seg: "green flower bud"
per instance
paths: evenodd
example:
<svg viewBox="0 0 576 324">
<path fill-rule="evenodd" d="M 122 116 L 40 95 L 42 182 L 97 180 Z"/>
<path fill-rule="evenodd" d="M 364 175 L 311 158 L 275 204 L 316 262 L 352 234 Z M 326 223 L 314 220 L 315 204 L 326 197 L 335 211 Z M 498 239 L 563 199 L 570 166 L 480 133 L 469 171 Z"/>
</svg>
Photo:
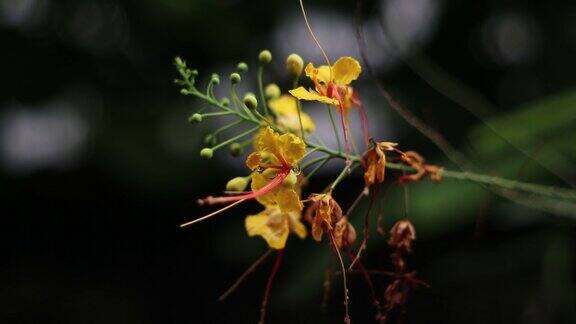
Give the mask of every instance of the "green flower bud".
<svg viewBox="0 0 576 324">
<path fill-rule="evenodd" d="M 211 159 L 213 156 L 213 150 L 209 148 L 203 148 L 200 152 L 201 157 L 207 159 Z"/>
<path fill-rule="evenodd" d="M 244 104 L 250 109 L 256 109 L 258 105 L 258 102 L 256 97 L 253 93 L 249 92 L 247 93 L 246 93 L 243 99 Z"/>
<path fill-rule="evenodd" d="M 238 63 L 237 67 L 237 71 L 241 73 L 246 72 L 248 70 L 248 66 L 245 62 L 241 62 L 239 63 Z"/>
<path fill-rule="evenodd" d="M 186 95 L 190 94 L 189 90 L 187 89 L 181 89 L 180 92 L 182 95 Z"/>
<path fill-rule="evenodd" d="M 230 154 L 235 157 L 241 155 L 243 152 L 243 147 L 238 143 L 232 143 L 230 146 Z"/>
<path fill-rule="evenodd" d="M 181 58 L 177 56 L 176 58 L 175 56 L 175 63 L 177 67 L 182 68 L 180 67 L 185 67 L 186 65 L 186 64 Z"/>
<path fill-rule="evenodd" d="M 282 186 L 290 188 L 294 188 L 297 183 L 297 178 L 296 174 L 292 171 L 291 170 L 287 177 L 283 180 L 282 185 Z"/>
<path fill-rule="evenodd" d="M 221 99 L 220 102 L 223 106 L 228 107 L 230 103 L 230 100 L 227 98 L 225 97 Z"/>
<path fill-rule="evenodd" d="M 219 75 L 215 73 L 213 74 L 212 74 L 211 78 L 210 83 L 217 85 L 219 84 L 220 80 L 219 76 L 217 76 Z"/>
<path fill-rule="evenodd" d="M 207 145 L 214 146 L 216 144 L 217 140 L 215 136 L 211 134 L 208 134 L 204 139 L 204 143 Z"/>
<path fill-rule="evenodd" d="M 231 73 L 230 76 L 230 80 L 232 84 L 236 84 L 240 82 L 241 81 L 241 77 L 240 74 L 236 73 Z"/>
<path fill-rule="evenodd" d="M 304 66 L 304 62 L 302 58 L 302 57 L 297 54 L 293 53 L 288 56 L 286 62 L 287 69 L 288 73 L 295 77 L 299 77 L 302 73 L 303 68 Z"/>
<path fill-rule="evenodd" d="M 202 122 L 202 115 L 198 113 L 195 113 L 188 118 L 189 123 L 198 123 Z"/>
<path fill-rule="evenodd" d="M 271 180 L 271 179 L 275 178 L 278 174 L 278 169 L 268 168 L 266 168 L 262 173 L 262 175 L 266 178 Z"/>
<path fill-rule="evenodd" d="M 270 63 L 272 59 L 272 55 L 270 51 L 268 50 L 262 50 L 259 54 L 258 58 L 260 63 L 262 64 L 266 64 Z"/>
<path fill-rule="evenodd" d="M 281 95 L 281 91 L 279 87 L 276 84 L 272 83 L 270 84 L 268 84 L 265 89 L 265 95 L 267 99 L 274 99 L 280 96 Z"/>
<path fill-rule="evenodd" d="M 243 191 L 247 188 L 248 184 L 248 182 L 247 178 L 241 177 L 235 177 L 227 182 L 226 187 L 226 191 L 242 192 Z"/>
</svg>

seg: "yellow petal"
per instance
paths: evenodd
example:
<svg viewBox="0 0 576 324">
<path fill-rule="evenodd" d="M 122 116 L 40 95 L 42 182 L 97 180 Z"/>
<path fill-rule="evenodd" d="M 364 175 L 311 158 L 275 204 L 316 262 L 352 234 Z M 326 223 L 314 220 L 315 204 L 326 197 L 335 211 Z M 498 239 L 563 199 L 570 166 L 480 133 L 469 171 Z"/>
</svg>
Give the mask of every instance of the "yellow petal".
<svg viewBox="0 0 576 324">
<path fill-rule="evenodd" d="M 276 121 L 281 127 L 298 135 L 300 130 L 300 120 L 298 114 L 298 110 L 297 99 L 289 95 L 283 95 L 278 98 L 274 99 L 269 102 L 269 106 L 271 110 L 277 116 Z M 306 113 L 301 111 L 299 116 L 302 120 L 302 126 L 305 132 L 311 133 L 315 131 L 315 124 L 310 116 Z"/>
<path fill-rule="evenodd" d="M 269 127 L 267 127 L 261 132 L 260 132 L 259 136 L 256 140 L 256 150 L 262 155 L 266 153 L 272 154 L 276 159 L 281 160 L 282 155 L 280 146 L 278 140 L 279 135 L 275 132 Z M 272 163 L 275 163 L 279 161 L 269 161 Z"/>
<path fill-rule="evenodd" d="M 297 212 L 290 212 L 289 214 L 288 212 L 289 227 L 291 232 L 295 233 L 299 238 L 304 239 L 305 239 L 307 235 L 307 231 L 305 226 L 304 225 L 300 220 L 301 216 L 301 214 Z"/>
<path fill-rule="evenodd" d="M 278 138 L 278 144 L 280 153 L 284 161 L 290 165 L 294 165 L 303 157 L 306 152 L 306 145 L 301 138 L 290 133 L 285 133 Z"/>
<path fill-rule="evenodd" d="M 342 57 L 337 60 L 333 66 L 333 74 L 334 82 L 339 85 L 348 85 L 353 81 L 357 79 L 361 72 L 361 67 L 358 61 L 351 57 Z"/>
<path fill-rule="evenodd" d="M 290 94 L 291 94 L 295 97 L 301 100 L 316 101 L 317 101 L 331 105 L 338 105 L 338 100 L 323 96 L 320 95 L 315 92 L 311 92 L 307 90 L 303 87 L 298 87 L 297 89 L 289 90 Z"/>
<path fill-rule="evenodd" d="M 249 216 L 245 219 L 245 226 L 249 236 L 253 236 L 258 235 L 263 237 L 271 249 L 284 249 L 289 232 L 288 219 L 279 212 L 275 211 L 270 212 L 268 209 L 260 214 Z"/>
<path fill-rule="evenodd" d="M 293 96 L 287 95 L 283 95 L 275 99 L 269 101 L 268 105 L 272 112 L 273 112 L 277 115 L 284 115 L 297 113 L 297 104 L 296 100 Z"/>
<path fill-rule="evenodd" d="M 260 154 L 257 152 L 253 152 L 247 157 L 246 162 L 246 164 L 249 169 L 253 170 L 257 168 L 261 163 L 262 162 L 262 158 Z"/>
<path fill-rule="evenodd" d="M 299 196 L 294 189 L 283 187 L 279 187 L 275 193 L 275 198 L 278 205 L 280 209 L 284 212 L 292 212 L 294 211 L 299 212 L 303 210 L 303 205 L 299 198 Z"/>
<path fill-rule="evenodd" d="M 266 178 L 264 175 L 258 172 L 253 172 L 251 175 L 251 190 L 255 191 L 265 186 L 271 179 Z M 272 206 L 276 204 L 275 194 L 276 189 L 268 193 L 258 197 L 255 199 L 260 203 L 265 206 Z"/>
<path fill-rule="evenodd" d="M 333 75 L 333 70 L 331 73 L 330 68 L 330 67 L 326 65 L 323 65 L 318 67 L 316 77 L 318 81 L 324 84 L 328 84 L 332 79 Z"/>
<path fill-rule="evenodd" d="M 308 64 L 305 69 L 306 76 L 307 76 L 312 79 L 324 84 L 328 84 L 332 79 L 332 74 L 330 70 L 330 67 L 326 65 L 319 66 L 318 68 L 315 68 L 312 63 L 308 63 Z"/>
</svg>

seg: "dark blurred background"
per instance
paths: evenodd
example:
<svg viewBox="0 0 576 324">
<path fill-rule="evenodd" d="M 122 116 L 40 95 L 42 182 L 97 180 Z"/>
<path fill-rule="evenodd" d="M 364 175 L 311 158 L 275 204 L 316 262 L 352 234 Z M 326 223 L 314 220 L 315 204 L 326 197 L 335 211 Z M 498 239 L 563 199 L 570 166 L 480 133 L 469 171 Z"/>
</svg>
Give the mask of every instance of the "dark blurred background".
<svg viewBox="0 0 576 324">
<path fill-rule="evenodd" d="M 217 121 L 190 125 L 186 118 L 203 104 L 178 93 L 172 61 L 179 54 L 200 71 L 199 81 L 205 82 L 213 71 L 221 74 L 223 82 L 239 61 L 247 61 L 253 77 L 259 50 L 268 47 L 275 57 L 264 80 L 277 82 L 286 92 L 289 82 L 284 71 L 285 56 L 296 51 L 307 61 L 321 62 L 320 54 L 306 31 L 297 1 L 185 0 L 98 1 L 0 0 L 0 41 L 2 45 L 0 105 L 0 323 L 170 323 L 207 322 L 254 323 L 258 320 L 261 297 L 272 262 L 265 263 L 231 298 L 219 304 L 217 298 L 266 248 L 263 240 L 245 235 L 244 216 L 259 210 L 257 204 L 246 204 L 216 219 L 182 230 L 177 225 L 208 212 L 194 203 L 198 197 L 219 193 L 228 179 L 245 173 L 242 158 L 233 159 L 224 149 L 209 163 L 198 158 L 204 135 L 217 127 Z M 370 60 L 378 76 L 401 103 L 438 130 L 489 174 L 566 187 L 576 182 L 576 82 L 576 4 L 572 1 L 471 1 L 385 0 L 364 2 L 362 13 Z M 406 308 L 405 320 L 410 323 L 572 323 L 576 321 L 575 231 L 574 210 L 539 211 L 512 204 L 473 184 L 447 180 L 437 187 L 426 181 L 411 187 L 410 213 L 419 236 L 409 264 L 432 288 L 415 290 Z M 335 281 L 327 313 L 321 312 L 323 273 L 331 257 L 327 245 L 291 238 L 272 296 L 269 312 L 270 323 L 341 322 L 343 313 L 340 285 Z M 430 142 L 398 117 L 378 93 L 374 83 L 365 72 L 356 85 L 369 111 L 373 136 L 422 152 L 430 162 L 455 168 Z M 310 22 L 330 56 L 359 55 L 353 23 L 354 1 L 308 1 Z M 358 323 L 370 322 L 373 315 L 366 287 L 359 278 L 351 278 L 351 318 Z M 385 239 L 374 234 L 363 262 L 371 269 L 390 269 Z M 395 190 L 385 200 L 384 211 L 386 227 L 403 215 L 402 193 Z M 359 173 L 334 193 L 344 207 L 349 205 L 362 185 Z M 310 191 L 322 189 L 340 165 L 334 165 L 316 177 Z M 309 109 L 320 125 L 322 107 Z M 321 126 L 318 134 L 328 140 L 330 127 Z M 246 76 L 243 87 L 254 90 L 254 80 Z M 383 293 L 386 281 L 376 279 L 377 290 Z M 354 222 L 360 225 L 362 206 Z"/>
</svg>

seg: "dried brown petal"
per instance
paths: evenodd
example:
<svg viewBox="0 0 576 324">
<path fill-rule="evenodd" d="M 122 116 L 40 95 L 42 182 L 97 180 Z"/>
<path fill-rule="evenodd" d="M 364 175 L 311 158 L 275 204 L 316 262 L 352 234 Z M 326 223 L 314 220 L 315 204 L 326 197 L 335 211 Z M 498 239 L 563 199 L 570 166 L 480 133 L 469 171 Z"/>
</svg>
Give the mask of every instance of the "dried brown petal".
<svg viewBox="0 0 576 324">
<path fill-rule="evenodd" d="M 415 229 L 412 223 L 408 219 L 404 219 L 395 223 L 390 232 L 391 236 L 388 243 L 392 247 L 405 253 L 411 252 L 411 247 L 412 241 L 416 240 L 416 234 Z"/>
<path fill-rule="evenodd" d="M 428 173 L 432 181 L 436 182 L 440 182 L 442 177 L 442 168 L 438 166 L 434 165 L 426 164 L 424 159 L 419 153 L 412 151 L 406 151 L 401 157 L 402 161 L 416 170 L 416 173 L 411 174 L 400 177 L 400 183 L 415 182 L 422 180 Z"/>
<path fill-rule="evenodd" d="M 336 223 L 343 218 L 342 210 L 338 203 L 334 200 L 330 194 L 312 194 L 309 198 L 310 204 L 305 214 L 305 219 L 312 224 L 312 235 L 316 241 L 320 241 L 324 232 L 326 231 L 330 232 L 334 230 Z"/>
<path fill-rule="evenodd" d="M 364 153 L 361 162 L 363 168 L 365 172 L 364 174 L 365 186 L 370 187 L 376 184 L 384 183 L 385 175 L 386 157 L 384 151 L 389 150 L 394 150 L 394 146 L 398 144 L 389 142 L 383 142 L 377 143 L 373 142 L 373 147 Z"/>
</svg>

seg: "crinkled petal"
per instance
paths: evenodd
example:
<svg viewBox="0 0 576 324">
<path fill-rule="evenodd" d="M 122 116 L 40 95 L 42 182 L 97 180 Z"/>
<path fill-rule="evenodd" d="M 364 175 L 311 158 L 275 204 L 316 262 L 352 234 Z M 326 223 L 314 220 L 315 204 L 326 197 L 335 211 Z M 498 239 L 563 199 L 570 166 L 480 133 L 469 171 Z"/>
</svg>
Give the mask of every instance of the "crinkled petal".
<svg viewBox="0 0 576 324">
<path fill-rule="evenodd" d="M 323 65 L 318 67 L 317 72 L 317 80 L 322 83 L 327 84 L 332 80 L 333 74 L 333 70 L 331 73 L 330 67 L 326 65 Z"/>
<path fill-rule="evenodd" d="M 268 179 L 264 174 L 257 172 L 253 172 L 251 175 L 251 187 L 252 191 L 256 191 L 261 188 L 268 184 L 268 182 L 272 179 Z M 276 204 L 276 192 L 278 189 L 277 187 L 270 192 L 256 198 L 256 200 L 265 206 L 271 206 Z"/>
<path fill-rule="evenodd" d="M 307 231 L 305 226 L 304 225 L 300 220 L 301 216 L 301 213 L 297 212 L 289 212 L 288 216 L 290 231 L 296 234 L 299 238 L 304 239 L 305 239 L 307 235 Z"/>
<path fill-rule="evenodd" d="M 247 157 L 246 162 L 246 164 L 249 169 L 253 170 L 255 169 L 261 164 L 262 160 L 261 154 L 257 152 L 253 152 Z"/>
<path fill-rule="evenodd" d="M 299 87 L 297 88 L 289 91 L 293 96 L 301 100 L 316 101 L 317 101 L 331 105 L 338 105 L 338 100 L 334 99 L 324 96 L 322 96 L 315 92 L 311 92 L 307 90 L 303 87 Z"/>
<path fill-rule="evenodd" d="M 333 79 L 336 84 L 341 85 L 348 85 L 353 81 L 357 79 L 361 72 L 361 66 L 358 61 L 351 57 L 342 57 L 337 60 L 333 66 Z"/>
<path fill-rule="evenodd" d="M 289 231 L 288 219 L 277 213 L 267 214 L 265 211 L 260 214 L 249 216 L 245 219 L 245 225 L 248 235 L 253 236 L 258 235 L 265 239 L 270 248 L 277 249 L 284 249 L 288 237 Z"/>
<path fill-rule="evenodd" d="M 275 198 L 278 205 L 283 212 L 290 212 L 295 211 L 299 212 L 303 210 L 303 205 L 298 195 L 294 189 L 284 186 L 280 186 L 275 193 Z"/>
<path fill-rule="evenodd" d="M 312 79 L 313 80 L 320 82 L 324 84 L 328 84 L 331 80 L 331 76 L 330 67 L 325 65 L 315 68 L 312 63 L 308 63 L 305 69 L 306 76 Z"/>
<path fill-rule="evenodd" d="M 294 165 L 305 155 L 306 151 L 306 146 L 301 138 L 290 133 L 286 133 L 278 137 L 278 144 L 280 148 L 280 152 L 282 159 L 290 165 Z"/>
<path fill-rule="evenodd" d="M 287 95 L 283 95 L 279 97 L 269 101 L 268 105 L 272 112 L 273 112 L 277 115 L 285 115 L 290 114 L 297 113 L 297 104 L 296 100 L 293 96 Z"/>
</svg>

